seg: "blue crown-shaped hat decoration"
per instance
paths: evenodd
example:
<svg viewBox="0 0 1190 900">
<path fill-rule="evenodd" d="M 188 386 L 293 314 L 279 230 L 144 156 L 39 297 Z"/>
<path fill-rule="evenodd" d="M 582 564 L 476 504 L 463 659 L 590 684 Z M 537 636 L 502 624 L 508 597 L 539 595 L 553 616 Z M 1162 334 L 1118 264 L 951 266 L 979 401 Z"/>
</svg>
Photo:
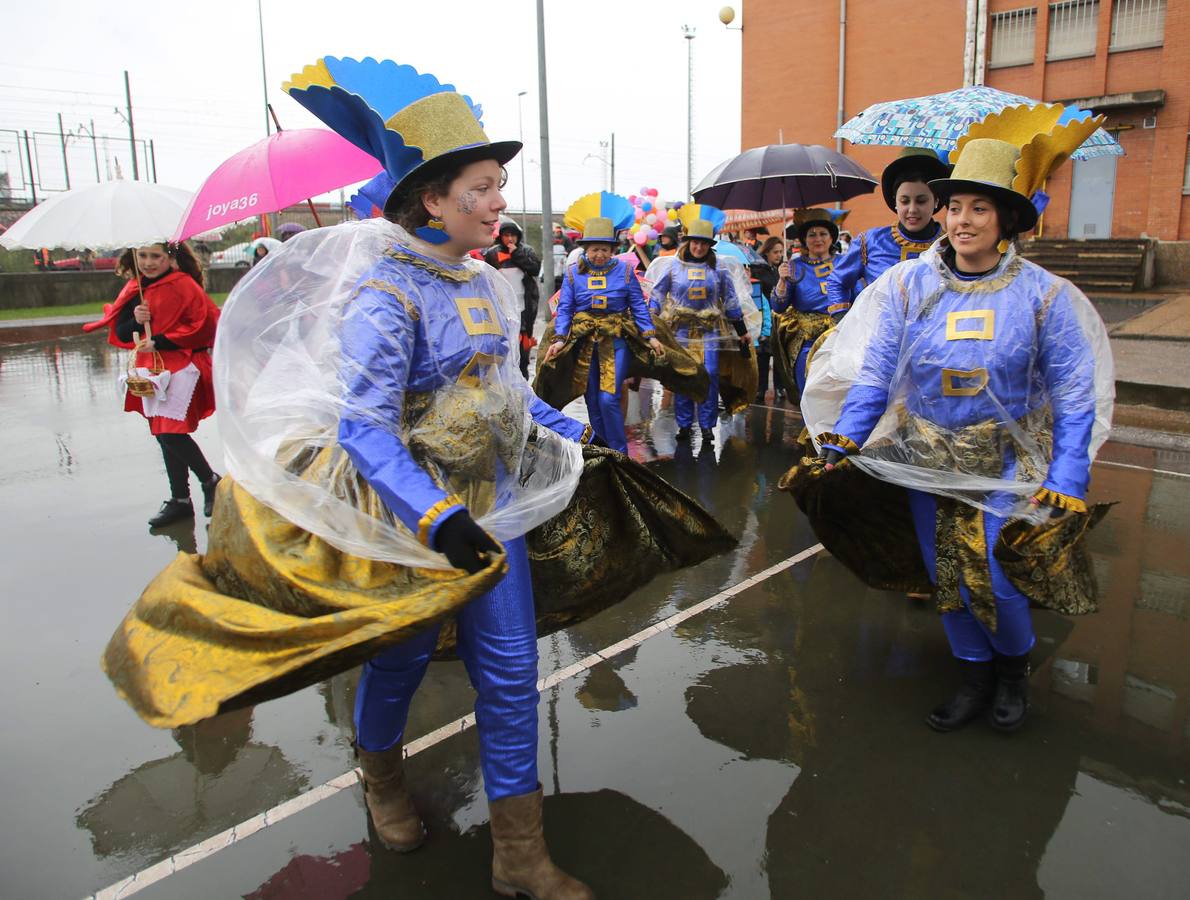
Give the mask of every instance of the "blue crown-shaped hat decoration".
<svg viewBox="0 0 1190 900">
<path fill-rule="evenodd" d="M 491 143 L 481 125 L 482 108 L 429 73 L 420 73 L 411 66 L 385 60 L 325 57 L 292 76 L 282 88 L 337 133 L 379 160 L 392 180 L 397 194 L 414 173 L 430 174 L 432 164 L 456 160 L 461 163 L 481 159 L 494 159 L 502 165 L 518 153 L 522 144 L 515 141 Z"/>
</svg>

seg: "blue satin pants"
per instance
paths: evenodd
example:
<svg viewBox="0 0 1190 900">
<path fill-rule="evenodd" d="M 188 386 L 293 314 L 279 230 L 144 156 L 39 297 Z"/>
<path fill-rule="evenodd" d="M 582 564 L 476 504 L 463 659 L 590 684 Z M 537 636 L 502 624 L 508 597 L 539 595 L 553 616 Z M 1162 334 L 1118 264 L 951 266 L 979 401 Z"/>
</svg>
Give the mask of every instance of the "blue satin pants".
<svg viewBox="0 0 1190 900">
<path fill-rule="evenodd" d="M 509 572 L 495 588 L 465 605 L 457 616 L 458 651 L 477 694 L 475 709 L 481 763 L 487 796 L 491 800 L 533 792 L 537 787 L 538 700 L 537 679 L 537 636 L 531 580 L 525 538 L 505 542 L 509 563 Z M 355 718 L 357 741 L 363 749 L 377 753 L 391 747 L 403 737 L 411 699 L 423 677 L 437 642 L 439 627 L 433 627 L 365 662 L 356 695 Z"/>
<path fill-rule="evenodd" d="M 719 348 L 716 334 L 711 334 L 704 341 L 704 355 L 703 364 L 710 377 L 710 385 L 706 399 L 697 406 L 699 427 L 703 429 L 712 429 L 717 422 L 719 406 Z M 679 427 L 689 427 L 693 424 L 695 403 L 691 397 L 676 393 L 674 400 L 675 419 Z M 678 332 L 679 343 L 686 347 L 687 342 L 685 332 Z"/>
<path fill-rule="evenodd" d="M 627 454 L 627 443 L 623 411 L 620 404 L 622 384 L 627 372 L 629 351 L 626 342 L 617 336 L 614 340 L 615 354 L 615 393 L 608 393 L 600 389 L 599 347 L 593 350 L 585 399 L 592 430 L 611 448 Z"/>
<path fill-rule="evenodd" d="M 966 586 L 959 585 L 966 610 L 942 614 L 943 625 L 954 656 L 960 659 L 978 662 L 991 661 L 994 655 L 1019 656 L 1028 653 L 1035 643 L 1028 598 L 1013 585 L 993 556 L 993 547 L 1007 518 L 983 512 L 987 544 L 987 555 L 996 607 L 996 631 L 989 630 L 972 614 Z M 910 505 L 916 533 L 928 574 L 932 582 L 936 583 L 936 503 L 933 494 L 909 490 Z M 993 495 L 989 497 L 991 505 L 1008 507 L 1012 501 L 1011 495 Z"/>
<path fill-rule="evenodd" d="M 794 375 L 796 384 L 800 395 L 804 391 L 807 375 L 806 369 L 809 355 L 813 345 L 813 342 L 805 341 L 802 345 L 795 362 Z"/>
</svg>

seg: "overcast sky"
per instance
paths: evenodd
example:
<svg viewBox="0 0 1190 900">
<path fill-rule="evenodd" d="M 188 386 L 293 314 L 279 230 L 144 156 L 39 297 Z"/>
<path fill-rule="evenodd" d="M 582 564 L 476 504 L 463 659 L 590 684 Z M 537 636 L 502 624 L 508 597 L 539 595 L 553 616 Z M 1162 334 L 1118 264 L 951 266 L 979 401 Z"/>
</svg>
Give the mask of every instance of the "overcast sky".
<svg viewBox="0 0 1190 900">
<path fill-rule="evenodd" d="M 226 157 L 264 136 L 260 41 L 255 0 L 168 3 L 125 0 L 104 4 L 43 0 L 6 6 L 1 16 L 5 38 L 0 68 L 0 171 L 9 170 L 15 190 L 21 177 L 14 131 L 53 132 L 37 137 L 37 168 L 47 189 L 65 188 L 56 116 L 61 112 L 67 132 L 94 121 L 97 133 L 114 139 L 98 145 L 101 174 L 116 161 L 130 178 L 126 123 L 113 110 L 124 105 L 123 69 L 129 70 L 137 138 L 153 138 L 159 182 L 193 190 Z M 646 185 L 660 188 L 662 198 L 681 199 L 686 188 L 687 48 L 681 26 L 694 25 L 694 181 L 739 150 L 740 32 L 722 27 L 716 14 L 725 0 L 658 0 L 624 5 L 545 0 L 553 204 L 560 209 L 582 194 L 604 188 L 600 143 L 616 134 L 616 188 L 627 195 Z M 522 90 L 525 179 L 529 208 L 538 207 L 541 192 L 535 0 L 395 0 L 385 3 L 356 0 L 262 0 L 269 98 L 286 129 L 320 124 L 279 89 L 288 76 L 324 55 L 387 58 L 431 72 L 483 105 L 485 130 L 493 140 L 518 137 L 518 92 Z M 90 139 L 68 140 L 72 185 L 96 180 Z M 521 207 L 520 158 L 512 162 L 506 194 L 511 210 Z"/>
</svg>

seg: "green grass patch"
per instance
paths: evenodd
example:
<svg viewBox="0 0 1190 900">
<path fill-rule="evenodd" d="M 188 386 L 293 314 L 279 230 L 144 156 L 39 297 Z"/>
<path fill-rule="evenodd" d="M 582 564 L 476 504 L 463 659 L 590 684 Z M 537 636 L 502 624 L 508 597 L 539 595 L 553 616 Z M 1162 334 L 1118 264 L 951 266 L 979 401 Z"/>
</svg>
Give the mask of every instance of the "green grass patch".
<svg viewBox="0 0 1190 900">
<path fill-rule="evenodd" d="M 35 319 L 49 317 L 93 315 L 97 318 L 103 314 L 104 300 L 94 302 L 55 307 L 41 307 L 0 310 L 0 321 L 10 320 Z M 229 294 L 225 292 L 210 294 L 215 304 L 221 307 Z"/>
</svg>

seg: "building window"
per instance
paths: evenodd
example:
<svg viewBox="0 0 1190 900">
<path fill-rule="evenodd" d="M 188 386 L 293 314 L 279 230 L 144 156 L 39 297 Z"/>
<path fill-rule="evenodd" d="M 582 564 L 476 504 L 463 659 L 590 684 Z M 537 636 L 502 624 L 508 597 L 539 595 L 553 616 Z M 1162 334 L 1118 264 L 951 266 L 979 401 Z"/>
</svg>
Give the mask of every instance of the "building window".
<svg viewBox="0 0 1190 900">
<path fill-rule="evenodd" d="M 1123 50 L 1159 46 L 1163 43 L 1163 38 L 1166 9 L 1166 0 L 1114 0 L 1110 46 L 1109 50 Z"/>
<path fill-rule="evenodd" d="M 1188 137 L 1187 150 L 1187 158 L 1184 175 L 1183 194 L 1190 194 L 1190 137 Z"/>
<path fill-rule="evenodd" d="M 1100 0 L 1069 0 L 1064 2 L 1050 4 L 1049 32 L 1047 59 L 1056 60 L 1095 55 Z"/>
<path fill-rule="evenodd" d="M 1034 54 L 1034 42 L 1036 27 L 1036 10 L 1032 8 L 1022 8 L 992 15 L 991 53 L 988 63 L 989 67 L 1005 67 L 1032 63 Z"/>
</svg>

